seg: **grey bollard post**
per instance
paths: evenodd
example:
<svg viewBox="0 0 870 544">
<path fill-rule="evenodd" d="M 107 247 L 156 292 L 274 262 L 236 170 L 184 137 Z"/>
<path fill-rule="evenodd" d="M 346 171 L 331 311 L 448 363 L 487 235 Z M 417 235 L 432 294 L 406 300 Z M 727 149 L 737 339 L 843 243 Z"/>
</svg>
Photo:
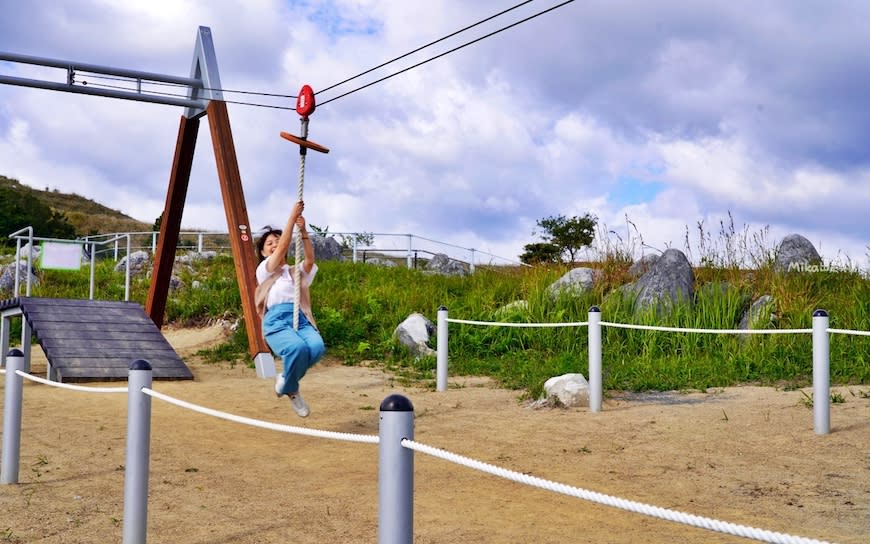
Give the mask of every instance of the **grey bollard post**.
<svg viewBox="0 0 870 544">
<path fill-rule="evenodd" d="M 589 386 L 589 408 L 591 412 L 600 412 L 602 408 L 603 385 L 602 384 L 602 364 L 601 319 L 601 310 L 596 306 L 591 306 L 588 312 L 588 342 L 589 376 L 588 380 Z"/>
<path fill-rule="evenodd" d="M 135 360 L 130 364 L 128 382 L 128 404 L 126 450 L 124 496 L 123 535 L 122 544 L 145 544 L 146 538 L 147 507 L 151 424 L 151 397 L 143 392 L 143 388 L 151 388 L 152 380 L 152 366 L 147 360 Z"/>
<path fill-rule="evenodd" d="M 813 399 L 814 429 L 816 434 L 828 434 L 830 430 L 830 355 L 829 336 L 827 331 L 829 324 L 829 315 L 824 309 L 818 309 L 813 314 Z"/>
<path fill-rule="evenodd" d="M 402 446 L 400 442 L 404 439 L 414 440 L 414 416 L 413 407 L 409 399 L 401 395 L 394 394 L 385 398 L 380 406 L 379 447 L 379 511 L 378 544 L 409 544 L 413 542 L 413 451 Z"/>
<path fill-rule="evenodd" d="M 436 339 L 436 391 L 442 392 L 447 390 L 448 380 L 448 309 L 443 305 L 438 308 L 437 318 Z"/>
<path fill-rule="evenodd" d="M 16 373 L 24 368 L 24 353 L 18 349 L 12 349 L 7 354 L 6 363 L 4 409 L 3 423 L 2 460 L 0 464 L 0 484 L 13 484 L 18 483 L 19 473 L 21 424 L 22 416 L 23 378 Z"/>
</svg>

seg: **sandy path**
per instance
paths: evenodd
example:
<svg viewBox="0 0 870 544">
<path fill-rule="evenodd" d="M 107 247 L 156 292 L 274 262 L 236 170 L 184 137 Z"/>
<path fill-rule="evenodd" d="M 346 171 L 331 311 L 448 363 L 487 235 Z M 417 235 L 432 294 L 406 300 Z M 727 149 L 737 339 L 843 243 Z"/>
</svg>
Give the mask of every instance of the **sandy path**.
<svg viewBox="0 0 870 544">
<path fill-rule="evenodd" d="M 652 396 L 639 399 L 608 397 L 600 414 L 583 409 L 535 409 L 517 400 L 518 393 L 495 388 L 487 379 L 453 379 L 447 393 L 403 386 L 378 368 L 347 367 L 329 359 L 314 368 L 302 383 L 313 414 L 303 421 L 271 393 L 271 381 L 258 379 L 250 368 L 204 364 L 192 353 L 221 339 L 223 330 L 214 328 L 165 332 L 196 375 L 194 381 L 154 383 L 156 391 L 196 404 L 265 421 L 353 434 L 378 435 L 378 406 L 388 394 L 405 394 L 415 406 L 415 440 L 518 472 L 593 491 L 756 528 L 842 543 L 868 542 L 870 516 L 870 387 L 838 387 L 846 402 L 832 406 L 832 433 L 823 437 L 813 434 L 813 417 L 800 392 L 758 387 L 737 387 L 701 394 Z M 254 428 L 191 412 L 155 399 L 153 406 L 148 538 L 153 543 L 371 543 L 377 541 L 377 445 L 314 438 Z M 126 407 L 126 395 L 73 393 L 29 382 L 25 384 L 20 484 L 0 487 L 0 542 L 120 542 L 122 529 Z M 512 482 L 417 452 L 415 459 L 414 530 L 417 543 L 708 542 L 741 542 L 745 539 L 672 523 Z M 33 369 L 38 376 L 41 352 L 35 347 Z"/>
</svg>

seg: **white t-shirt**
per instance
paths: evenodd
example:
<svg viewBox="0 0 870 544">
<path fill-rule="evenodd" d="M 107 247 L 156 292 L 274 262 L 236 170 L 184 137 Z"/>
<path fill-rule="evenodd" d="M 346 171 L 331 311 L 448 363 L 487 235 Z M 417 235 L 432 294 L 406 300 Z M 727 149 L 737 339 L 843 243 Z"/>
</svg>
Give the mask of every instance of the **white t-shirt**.
<svg viewBox="0 0 870 544">
<path fill-rule="evenodd" d="M 295 295 L 295 287 L 292 267 L 286 263 L 281 266 L 281 274 L 270 289 L 266 301 L 266 310 L 277 304 L 286 303 L 293 303 Z M 300 275 L 303 285 L 309 288 L 317 272 L 317 263 L 312 266 L 311 272 L 306 274 L 303 266 L 300 270 Z M 267 260 L 263 260 L 258 266 L 256 273 L 257 284 L 259 284 L 266 280 L 270 275 L 266 268 Z"/>
</svg>

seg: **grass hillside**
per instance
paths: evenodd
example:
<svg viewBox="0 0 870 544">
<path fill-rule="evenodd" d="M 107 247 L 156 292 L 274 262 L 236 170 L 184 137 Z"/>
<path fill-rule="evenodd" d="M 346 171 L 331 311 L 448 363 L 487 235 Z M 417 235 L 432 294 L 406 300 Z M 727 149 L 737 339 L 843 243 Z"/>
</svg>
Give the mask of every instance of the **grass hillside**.
<svg viewBox="0 0 870 544">
<path fill-rule="evenodd" d="M 0 189 L 5 189 L 23 195 L 27 198 L 36 200 L 48 206 L 54 211 L 63 215 L 68 223 L 74 227 L 76 236 L 120 232 L 135 232 L 152 230 L 152 224 L 136 220 L 119 211 L 107 207 L 95 201 L 73 193 L 67 193 L 49 189 L 41 190 L 30 187 L 21 183 L 17 180 L 0 175 Z"/>
<path fill-rule="evenodd" d="M 414 357 L 393 338 L 396 326 L 417 311 L 435 322 L 439 306 L 448 307 L 451 318 L 474 321 L 548 324 L 585 322 L 590 306 L 599 306 L 603 321 L 695 329 L 735 330 L 753 302 L 766 295 L 773 299 L 753 328 L 809 330 L 815 309 L 828 310 L 831 328 L 870 332 L 870 277 L 856 269 L 825 263 L 811 271 L 777 273 L 763 237 L 725 229 L 718 240 L 702 234 L 696 257 L 694 300 L 678 303 L 667 314 L 634 312 L 632 294 L 620 288 L 628 281 L 631 251 L 625 246 L 609 246 L 607 237 L 597 241 L 600 257 L 591 264 L 602 272 L 593 289 L 578 295 L 551 297 L 548 287 L 574 265 L 523 267 L 480 267 L 469 277 L 447 277 L 401 267 L 389 268 L 360 263 L 323 261 L 312 289 L 313 309 L 330 354 L 349 364 L 383 365 L 409 378 L 434 383 L 436 364 L 435 356 Z M 702 389 L 749 383 L 801 388 L 813 382 L 813 347 L 811 334 L 761 334 L 746 336 L 607 328 L 602 331 L 604 386 L 606 390 L 667 390 Z M 494 327 L 454 323 L 449 331 L 450 375 L 486 375 L 537 398 L 547 378 L 571 372 L 588 373 L 588 335 L 584 327 Z M 165 323 L 184 327 L 223 319 L 239 324 L 229 342 L 205 353 L 206 359 L 251 365 L 233 256 L 221 252 L 213 259 L 200 259 L 174 269 L 178 282 L 167 300 Z M 149 226 L 83 197 L 29 188 L 5 177 L 0 182 L 42 200 L 77 223 L 77 233 L 151 230 Z M 870 336 L 835 334 L 830 343 L 831 383 L 865 386 L 870 383 Z M 39 270 L 33 297 L 88 298 L 90 269 L 84 266 L 78 271 Z M 125 292 L 124 276 L 111 258 L 99 259 L 95 272 L 96 299 L 122 300 Z M 151 281 L 146 273 L 132 278 L 131 299 L 144 305 Z M 11 256 L 0 256 L 0 266 L 11 262 Z M 0 291 L 0 299 L 13 293 Z M 739 263 L 754 263 L 748 269 Z"/>
<path fill-rule="evenodd" d="M 600 306 L 603 321 L 707 329 L 735 329 L 752 301 L 764 293 L 775 298 L 769 314 L 756 327 L 775 329 L 811 329 L 812 313 L 819 307 L 828 310 L 833 328 L 870 331 L 870 281 L 857 273 L 841 271 L 779 274 L 768 268 L 748 274 L 726 269 L 698 269 L 696 299 L 692 305 L 680 305 L 667 315 L 634 315 L 630 301 L 617 290 L 625 265 L 605 269 L 606 277 L 594 289 L 579 296 L 549 297 L 548 287 L 567 271 L 565 266 L 479 270 L 469 277 L 447 277 L 401 267 L 389 268 L 360 263 L 324 261 L 312 288 L 313 308 L 330 355 L 350 364 L 382 365 L 410 379 L 434 384 L 436 357 L 414 357 L 392 337 L 397 325 L 415 311 L 436 322 L 438 306 L 444 305 L 455 319 L 528 323 L 585 322 L 590 305 Z M 808 334 L 755 335 L 747 338 L 728 334 L 675 333 L 606 328 L 602 331 L 604 384 L 606 390 L 686 390 L 750 383 L 803 388 L 813 382 L 812 336 Z M 588 373 L 586 328 L 580 327 L 544 328 L 488 327 L 454 324 L 449 331 L 450 375 L 487 375 L 506 387 L 525 390 L 531 397 L 538 397 L 547 378 L 571 372 Z M 175 268 L 179 286 L 171 291 L 166 308 L 166 323 L 175 326 L 193 326 L 218 320 L 239 323 L 229 342 L 204 354 L 211 361 L 251 365 L 233 258 L 223 253 L 212 259 L 201 259 Z M 837 334 L 831 338 L 830 352 L 832 384 L 870 385 L 870 337 Z M 32 296 L 87 298 L 89 269 L 75 271 L 41 270 Z M 112 259 L 99 260 L 95 275 L 97 299 L 122 300 L 124 295 L 124 276 Z M 149 284 L 148 274 L 138 274 L 131 283 L 131 299 L 145 305 Z"/>
</svg>

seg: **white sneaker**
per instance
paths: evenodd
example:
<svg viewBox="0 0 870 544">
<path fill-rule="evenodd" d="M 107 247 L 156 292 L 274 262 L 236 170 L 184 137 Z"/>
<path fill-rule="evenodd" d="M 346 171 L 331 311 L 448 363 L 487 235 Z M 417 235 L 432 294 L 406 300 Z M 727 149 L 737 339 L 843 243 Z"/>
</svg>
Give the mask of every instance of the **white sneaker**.
<svg viewBox="0 0 870 544">
<path fill-rule="evenodd" d="M 275 395 L 279 398 L 285 394 L 281 392 L 285 384 L 285 380 L 282 374 L 278 374 L 276 378 L 275 389 Z"/>
<path fill-rule="evenodd" d="M 292 406 L 294 410 L 299 417 L 307 417 L 309 414 L 309 408 L 307 404 L 299 392 L 289 394 L 289 398 Z"/>
</svg>

